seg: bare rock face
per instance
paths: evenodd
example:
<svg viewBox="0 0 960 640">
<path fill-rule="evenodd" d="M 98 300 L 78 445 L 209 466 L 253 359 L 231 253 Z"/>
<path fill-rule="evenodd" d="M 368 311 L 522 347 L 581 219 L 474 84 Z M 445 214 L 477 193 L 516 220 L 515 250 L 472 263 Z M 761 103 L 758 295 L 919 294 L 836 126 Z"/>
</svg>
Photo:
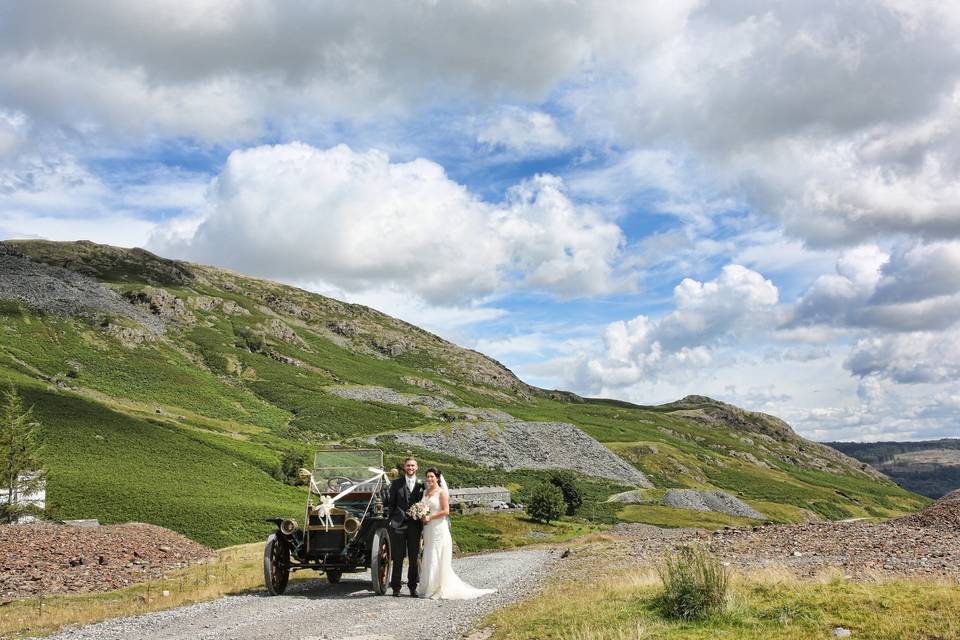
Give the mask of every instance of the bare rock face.
<svg viewBox="0 0 960 640">
<path fill-rule="evenodd" d="M 372 342 L 373 348 L 385 355 L 391 357 L 396 357 L 411 350 L 413 346 L 410 342 L 401 338 L 390 339 L 379 337 L 375 337 Z"/>
<path fill-rule="evenodd" d="M 400 406 L 420 406 L 432 412 L 458 409 L 455 404 L 445 399 L 427 395 L 405 394 L 386 387 L 372 386 L 355 386 L 346 385 L 328 387 L 326 392 L 341 398 L 366 402 L 375 402 L 383 404 L 390 404 Z"/>
<path fill-rule="evenodd" d="M 644 495 L 642 490 L 630 490 L 613 495 L 607 500 L 610 502 L 617 502 L 625 504 L 641 504 L 651 502 Z"/>
<path fill-rule="evenodd" d="M 418 387 L 436 393 L 444 393 L 444 388 L 431 380 L 424 378 L 420 378 L 412 376 L 405 376 L 407 375 L 401 377 L 402 382 L 409 385 Z"/>
<path fill-rule="evenodd" d="M 399 442 L 466 459 L 482 465 L 507 469 L 567 469 L 589 476 L 604 478 L 625 484 L 649 488 L 653 486 L 644 474 L 574 425 L 561 423 L 512 421 L 503 423 L 459 424 L 452 428 L 423 433 L 402 433 L 396 437 Z"/>
<path fill-rule="evenodd" d="M 231 300 L 227 300 L 223 302 L 222 307 L 223 312 L 227 315 L 233 316 L 244 315 L 250 315 L 250 311 Z"/>
<path fill-rule="evenodd" d="M 164 289 L 152 287 L 146 287 L 142 292 L 131 293 L 126 296 L 134 302 L 147 305 L 153 313 L 166 320 L 172 320 L 187 323 L 193 323 L 196 319 L 188 307 L 185 300 L 175 296 Z"/>
<path fill-rule="evenodd" d="M 713 512 L 761 520 L 767 517 L 757 511 L 741 500 L 727 493 L 720 491 L 707 491 L 688 489 L 669 489 L 660 502 L 661 505 L 676 508 L 708 512 Z"/>
<path fill-rule="evenodd" d="M 266 334 L 283 341 L 294 345 L 305 350 L 309 350 L 306 343 L 298 336 L 294 330 L 282 321 L 276 318 L 268 320 L 265 326 L 265 330 Z"/>
</svg>

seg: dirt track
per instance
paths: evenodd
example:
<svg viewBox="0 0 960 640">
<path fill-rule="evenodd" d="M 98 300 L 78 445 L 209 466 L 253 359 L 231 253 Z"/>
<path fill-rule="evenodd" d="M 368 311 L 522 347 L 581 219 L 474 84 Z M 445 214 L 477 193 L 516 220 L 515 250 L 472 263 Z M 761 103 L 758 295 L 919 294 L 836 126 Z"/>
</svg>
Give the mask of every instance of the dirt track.
<svg viewBox="0 0 960 640">
<path fill-rule="evenodd" d="M 173 610 L 114 620 L 64 632 L 54 637 L 59 640 L 103 640 L 122 639 L 165 640 L 223 639 L 246 640 L 374 640 L 440 640 L 460 637 L 488 613 L 530 592 L 547 572 L 556 552 L 528 550 L 479 555 L 454 560 L 454 568 L 462 578 L 477 587 L 498 589 L 496 594 L 469 601 L 430 601 L 407 597 L 375 596 L 369 588 L 369 575 L 345 576 L 339 585 L 331 585 L 321 580 L 292 585 L 284 596 L 270 597 L 260 594 L 236 596 Z"/>
</svg>

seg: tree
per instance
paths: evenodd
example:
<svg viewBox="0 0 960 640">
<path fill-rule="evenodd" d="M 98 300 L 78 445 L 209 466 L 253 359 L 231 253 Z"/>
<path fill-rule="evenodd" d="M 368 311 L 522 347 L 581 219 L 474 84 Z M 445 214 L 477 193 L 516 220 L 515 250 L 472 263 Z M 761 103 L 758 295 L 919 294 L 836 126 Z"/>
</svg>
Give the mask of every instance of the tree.
<svg viewBox="0 0 960 640">
<path fill-rule="evenodd" d="M 306 466 L 305 457 L 303 453 L 290 450 L 283 450 L 281 457 L 280 468 L 278 472 L 278 479 L 288 484 L 298 486 L 305 483 L 299 478 L 299 473 L 300 469 Z"/>
<path fill-rule="evenodd" d="M 564 514 L 566 507 L 562 491 L 551 483 L 545 482 L 535 487 L 532 492 L 526 508 L 527 513 L 534 519 L 549 524 L 551 520 L 556 520 Z"/>
<path fill-rule="evenodd" d="M 33 409 L 24 409 L 21 399 L 12 382 L 0 400 L 0 489 L 6 490 L 6 495 L 0 505 L 0 521 L 14 521 L 27 508 L 18 504 L 18 497 L 31 495 L 36 492 L 43 486 L 44 476 L 41 460 L 40 426 L 33 418 Z"/>
<path fill-rule="evenodd" d="M 580 490 L 578 486 L 575 474 L 569 471 L 561 470 L 552 472 L 548 481 L 562 492 L 564 501 L 566 506 L 565 511 L 567 516 L 571 516 L 575 515 L 582 505 L 582 499 Z"/>
</svg>

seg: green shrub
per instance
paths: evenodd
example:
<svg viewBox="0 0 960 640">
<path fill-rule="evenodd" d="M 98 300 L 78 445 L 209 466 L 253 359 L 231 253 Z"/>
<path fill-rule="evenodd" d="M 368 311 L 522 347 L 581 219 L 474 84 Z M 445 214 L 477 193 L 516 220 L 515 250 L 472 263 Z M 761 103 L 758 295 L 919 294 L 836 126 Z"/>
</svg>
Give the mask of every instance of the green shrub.
<svg viewBox="0 0 960 640">
<path fill-rule="evenodd" d="M 534 519 L 546 523 L 559 519 L 564 514 L 566 507 L 562 491 L 553 484 L 546 482 L 535 487 L 531 493 L 526 509 L 527 513 Z"/>
<path fill-rule="evenodd" d="M 665 557 L 656 567 L 663 584 L 664 591 L 659 597 L 657 603 L 662 614 L 667 618 L 684 620 L 703 619 L 714 613 L 722 611 L 726 605 L 729 582 L 729 575 L 726 569 L 715 556 L 700 548 L 687 546 L 680 549 L 678 555 Z"/>
<path fill-rule="evenodd" d="M 561 490 L 566 507 L 565 510 L 566 515 L 571 516 L 575 515 L 582 505 L 583 501 L 580 488 L 579 488 L 575 474 L 569 471 L 563 470 L 551 472 L 549 482 Z"/>
<path fill-rule="evenodd" d="M 238 341 L 237 346 L 245 348 L 254 353 L 260 352 L 264 345 L 264 337 L 250 328 L 245 326 L 237 326 L 234 331 Z"/>
<path fill-rule="evenodd" d="M 276 475 L 276 478 L 287 484 L 297 486 L 303 485 L 304 481 L 299 476 L 299 470 L 304 467 L 308 466 L 306 460 L 306 456 L 301 452 L 289 450 L 283 450 L 281 457 L 281 463 Z"/>
</svg>

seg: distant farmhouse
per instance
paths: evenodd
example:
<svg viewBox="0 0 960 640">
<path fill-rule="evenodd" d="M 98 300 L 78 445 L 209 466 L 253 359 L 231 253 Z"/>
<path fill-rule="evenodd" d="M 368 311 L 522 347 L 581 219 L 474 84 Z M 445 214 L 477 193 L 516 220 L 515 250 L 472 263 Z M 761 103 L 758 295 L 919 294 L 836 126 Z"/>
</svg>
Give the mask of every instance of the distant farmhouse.
<svg viewBox="0 0 960 640">
<path fill-rule="evenodd" d="M 449 489 L 449 500 L 452 505 L 463 504 L 473 504 L 475 503 L 486 504 L 497 501 L 507 502 L 511 502 L 511 493 L 507 488 L 495 486 L 493 487 L 475 487 L 453 488 Z"/>
<path fill-rule="evenodd" d="M 27 512 L 22 515 L 14 518 L 14 522 L 19 522 L 23 523 L 32 522 L 36 520 L 33 512 L 39 513 L 43 511 L 45 507 L 45 483 L 41 482 L 37 491 L 31 494 L 21 494 L 15 491 L 13 497 L 12 504 L 16 507 L 15 512 Z M 9 496 L 9 490 L 0 487 L 0 504 L 6 504 L 10 501 Z M 32 480 L 31 476 L 19 476 L 18 483 L 24 483 L 28 480 Z"/>
</svg>

